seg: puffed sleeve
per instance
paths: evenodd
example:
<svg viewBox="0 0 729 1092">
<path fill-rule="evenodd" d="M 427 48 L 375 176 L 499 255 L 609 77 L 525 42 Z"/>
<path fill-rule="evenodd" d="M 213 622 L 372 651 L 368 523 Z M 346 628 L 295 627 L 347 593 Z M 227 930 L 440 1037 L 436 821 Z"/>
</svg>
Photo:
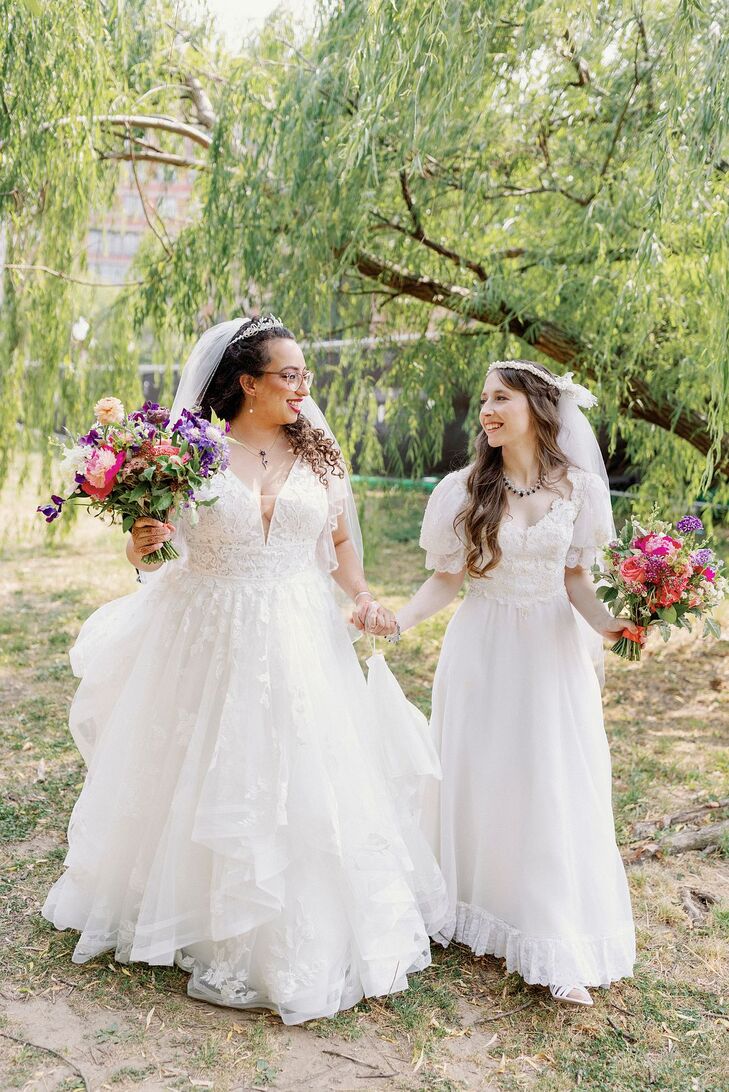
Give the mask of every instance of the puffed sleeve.
<svg viewBox="0 0 729 1092">
<path fill-rule="evenodd" d="M 420 547 L 426 551 L 425 567 L 441 572 L 459 573 L 466 565 L 466 552 L 460 525 L 457 532 L 454 526 L 455 519 L 465 508 L 467 501 L 466 479 L 469 467 L 446 476 L 434 489 L 429 499 L 424 516 L 420 536 Z"/>
<path fill-rule="evenodd" d="M 609 493 L 602 479 L 596 474 L 585 471 L 577 471 L 572 478 L 573 484 L 573 497 L 577 510 L 573 528 L 573 533 L 565 564 L 569 568 L 580 566 L 588 569 L 599 560 L 602 548 L 616 536 Z"/>
</svg>

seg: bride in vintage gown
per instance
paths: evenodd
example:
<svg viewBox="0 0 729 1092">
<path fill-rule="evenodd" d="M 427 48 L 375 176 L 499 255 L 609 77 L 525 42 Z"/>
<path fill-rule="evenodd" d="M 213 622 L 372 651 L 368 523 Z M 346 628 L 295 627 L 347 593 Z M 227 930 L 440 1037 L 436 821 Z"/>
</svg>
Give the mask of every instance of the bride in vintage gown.
<svg viewBox="0 0 729 1092">
<path fill-rule="evenodd" d="M 597 600 L 589 570 L 614 532 L 605 469 L 592 429 L 580 408 L 595 402 L 587 390 L 531 361 L 498 361 L 489 368 L 481 396 L 480 432 L 473 464 L 447 476 L 433 491 L 423 520 L 421 542 L 434 573 L 396 618 L 402 631 L 442 609 L 457 594 L 467 573 L 472 577 L 467 594 L 448 626 L 434 680 L 432 728 L 440 749 L 443 772 L 440 807 L 432 809 L 433 838 L 449 890 L 452 918 L 438 939 L 457 940 L 476 952 L 505 957 L 508 970 L 519 972 L 527 982 L 549 985 L 556 1000 L 591 1005 L 588 989 L 631 974 L 636 950 L 627 882 L 615 838 L 611 799 L 610 757 L 604 731 L 598 678 L 602 653 L 600 635 L 614 641 L 628 623 L 615 619 Z"/>
<path fill-rule="evenodd" d="M 400 691 L 401 707 L 397 790 L 388 786 L 384 766 L 391 749 L 332 591 L 330 573 L 353 602 L 359 624 L 374 634 L 392 630 L 392 618 L 368 592 L 356 541 L 359 528 L 349 482 L 337 447 L 308 391 L 311 379 L 298 344 L 276 318 L 221 323 L 204 334 L 185 367 L 172 410 L 172 420 L 197 404 L 229 421 L 230 466 L 207 487 L 217 502 L 200 510 L 197 523 L 181 514 L 176 541 L 183 556 L 146 577 L 144 558 L 172 533 L 172 525 L 144 519 L 136 522 L 126 553 L 145 579 L 140 591 L 102 607 L 83 626 L 70 657 L 80 681 L 69 724 L 89 771 L 71 819 L 66 870 L 48 894 L 42 913 L 56 926 L 80 931 L 73 961 L 83 962 L 113 948 L 117 960 L 179 965 L 190 972 L 188 991 L 192 997 L 235 1007 L 269 1007 L 288 1024 L 334 1014 L 363 998 L 406 989 L 408 973 L 430 963 L 428 934 L 444 926 L 448 904 L 442 876 L 409 808 L 402 753 L 422 754 L 423 742 Z M 428 772 L 426 759 L 411 777 Z"/>
</svg>

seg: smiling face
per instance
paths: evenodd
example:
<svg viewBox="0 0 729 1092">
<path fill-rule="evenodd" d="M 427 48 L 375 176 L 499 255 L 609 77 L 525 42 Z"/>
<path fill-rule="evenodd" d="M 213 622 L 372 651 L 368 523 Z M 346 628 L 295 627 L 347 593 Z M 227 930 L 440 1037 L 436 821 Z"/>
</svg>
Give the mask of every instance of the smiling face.
<svg viewBox="0 0 729 1092">
<path fill-rule="evenodd" d="M 526 394 L 507 385 L 499 370 L 494 370 L 487 376 L 481 395 L 480 421 L 490 447 L 500 447 L 533 439 L 534 433 L 532 418 L 528 399 Z"/>
<path fill-rule="evenodd" d="M 262 426 L 289 425 L 298 420 L 303 399 L 309 394 L 309 387 L 304 377 L 306 366 L 302 351 L 296 342 L 287 338 L 274 338 L 266 343 L 267 358 L 264 374 L 256 378 L 243 374 L 239 379 L 245 395 L 244 412 L 253 408 L 255 424 Z M 298 385 L 287 385 L 286 378 L 294 376 L 299 379 Z"/>
</svg>

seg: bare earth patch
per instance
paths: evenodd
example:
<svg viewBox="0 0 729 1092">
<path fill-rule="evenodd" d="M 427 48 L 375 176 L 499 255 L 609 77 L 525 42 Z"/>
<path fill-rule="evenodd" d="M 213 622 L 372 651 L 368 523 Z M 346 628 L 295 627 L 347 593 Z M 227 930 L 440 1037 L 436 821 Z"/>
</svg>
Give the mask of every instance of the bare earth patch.
<svg viewBox="0 0 729 1092">
<path fill-rule="evenodd" d="M 271 1014 L 227 1011 L 188 1000 L 185 975 L 173 968 L 123 967 L 106 955 L 80 967 L 70 961 L 76 935 L 56 932 L 39 916 L 45 893 L 62 869 L 67 821 L 85 774 L 65 725 L 74 686 L 66 655 L 81 622 L 99 603 L 134 590 L 133 575 L 123 559 L 121 534 L 83 517 L 63 540 L 34 521 L 35 496 L 27 490 L 2 499 L 3 579 L 0 589 L 1 800 L 0 809 L 2 979 L 0 983 L 0 1087 L 38 1090 L 109 1089 L 268 1089 L 348 1090 L 571 1089 L 712 1091 L 729 1087 L 726 1056 L 729 1026 L 729 838 L 701 851 L 668 855 L 660 848 L 673 833 L 696 830 L 729 817 L 726 807 L 712 807 L 685 821 L 669 822 L 683 813 L 729 799 L 729 642 L 700 642 L 688 634 L 652 647 L 640 666 L 611 660 L 604 704 L 613 758 L 616 825 L 629 872 L 639 944 L 636 976 L 606 991 L 597 991 L 594 1009 L 574 1009 L 553 1005 L 542 988 L 526 986 L 493 958 L 476 959 L 458 946 L 435 950 L 433 966 L 411 980 L 411 990 L 386 1000 L 367 1001 L 333 1019 L 287 1029 Z M 422 560 L 415 544 L 424 497 L 369 493 L 363 500 L 370 534 L 369 567 L 374 586 L 394 606 L 403 601 L 422 577 Z M 428 710 L 429 690 L 447 611 L 387 654 L 411 699 Z"/>
</svg>

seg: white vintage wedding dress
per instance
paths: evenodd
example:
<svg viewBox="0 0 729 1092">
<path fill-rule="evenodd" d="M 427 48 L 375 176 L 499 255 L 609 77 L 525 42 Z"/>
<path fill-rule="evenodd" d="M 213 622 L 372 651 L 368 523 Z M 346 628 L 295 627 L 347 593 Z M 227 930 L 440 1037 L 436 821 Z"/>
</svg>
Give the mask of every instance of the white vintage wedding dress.
<svg viewBox="0 0 729 1092">
<path fill-rule="evenodd" d="M 480 953 L 504 957 L 508 971 L 518 971 L 528 983 L 598 986 L 631 974 L 635 956 L 634 929 L 626 877 L 616 844 L 611 799 L 611 762 L 604 729 L 598 677 L 565 589 L 564 566 L 590 566 L 611 533 L 609 496 L 598 475 L 572 468 L 570 499 L 557 499 L 539 522 L 523 531 L 507 518 L 498 532 L 503 558 L 485 578 L 471 580 L 465 597 L 448 626 L 434 682 L 432 725 L 443 768 L 440 814 L 434 800 L 429 820 L 450 894 L 450 923 L 437 938 L 446 943 L 453 938 Z M 421 545 L 427 552 L 426 567 L 458 573 L 465 565 L 465 551 L 453 523 L 466 504 L 468 467 L 446 477 L 432 493 L 422 525 Z"/>
<path fill-rule="evenodd" d="M 406 703 L 391 675 L 384 682 L 398 691 L 394 698 L 369 690 L 332 592 L 333 529 L 338 507 L 305 462 L 298 459 L 278 496 L 266 539 L 257 497 L 228 469 L 207 487 L 218 499 L 193 525 L 182 518 L 182 560 L 168 563 L 135 593 L 105 605 L 87 620 L 71 653 L 73 669 L 82 679 L 71 709 L 70 728 L 89 770 L 71 819 L 66 870 L 49 893 L 42 912 L 55 926 L 81 932 L 72 959 L 81 963 L 113 948 L 117 960 L 179 965 L 190 972 L 188 992 L 196 998 L 237 1007 L 269 1007 L 288 1024 L 332 1014 L 366 997 L 406 989 L 408 973 L 430 963 L 428 934 L 442 927 L 447 911 L 446 889 L 432 854 L 415 821 L 413 785 L 434 772 L 420 734 L 422 716 Z M 381 684 L 384 662 L 374 664 Z"/>
</svg>

